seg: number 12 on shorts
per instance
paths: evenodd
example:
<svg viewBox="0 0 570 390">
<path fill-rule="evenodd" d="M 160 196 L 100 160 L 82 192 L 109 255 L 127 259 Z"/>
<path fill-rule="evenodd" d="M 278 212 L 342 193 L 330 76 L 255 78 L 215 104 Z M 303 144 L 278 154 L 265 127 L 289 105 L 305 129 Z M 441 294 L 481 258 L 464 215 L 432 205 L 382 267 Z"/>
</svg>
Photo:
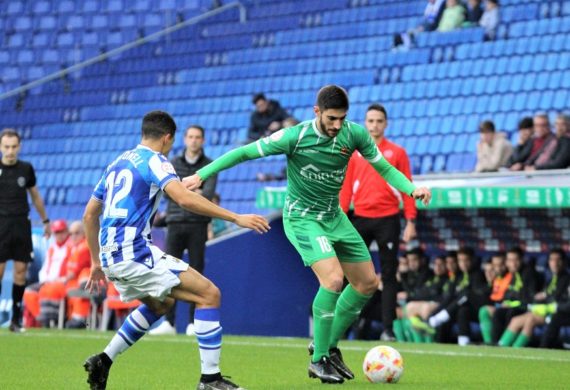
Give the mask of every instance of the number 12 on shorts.
<svg viewBox="0 0 570 390">
<path fill-rule="evenodd" d="M 331 252 L 332 251 L 332 247 L 326 236 L 317 236 L 316 239 L 319 245 L 322 252 L 323 253 Z"/>
</svg>

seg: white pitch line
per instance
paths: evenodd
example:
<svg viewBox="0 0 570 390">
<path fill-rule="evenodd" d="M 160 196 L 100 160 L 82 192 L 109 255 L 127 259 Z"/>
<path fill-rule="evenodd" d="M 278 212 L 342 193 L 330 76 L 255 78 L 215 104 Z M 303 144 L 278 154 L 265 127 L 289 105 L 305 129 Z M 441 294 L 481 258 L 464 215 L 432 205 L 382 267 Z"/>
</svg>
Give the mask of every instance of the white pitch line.
<svg viewBox="0 0 570 390">
<path fill-rule="evenodd" d="M 398 351 L 402 353 L 439 356 L 464 357 L 473 357 L 524 360 L 541 361 L 562 362 L 566 363 L 570 362 L 570 358 L 546 357 L 542 357 L 522 355 L 515 355 L 496 353 L 487 353 L 463 351 L 462 352 L 438 350 L 417 350 L 401 346 L 397 346 Z M 52 337 L 63 336 L 67 338 L 82 339 L 93 339 L 110 340 L 112 336 L 109 334 L 100 334 L 89 332 L 82 334 L 66 334 L 62 332 L 37 332 L 14 335 L 8 332 L 0 332 L 0 336 L 23 337 L 31 337 L 35 336 L 44 337 Z M 224 340 L 223 345 L 261 347 L 266 348 L 280 348 L 303 349 L 307 349 L 307 344 L 295 343 L 286 343 L 259 341 L 261 342 L 233 340 Z M 144 342 L 190 343 L 197 344 L 196 338 L 187 336 L 181 337 L 148 336 L 143 338 Z M 355 346 L 346 344 L 342 346 L 343 350 L 366 352 L 371 348 L 368 346 Z M 289 338 L 276 338 L 276 340 L 286 340 Z"/>
</svg>

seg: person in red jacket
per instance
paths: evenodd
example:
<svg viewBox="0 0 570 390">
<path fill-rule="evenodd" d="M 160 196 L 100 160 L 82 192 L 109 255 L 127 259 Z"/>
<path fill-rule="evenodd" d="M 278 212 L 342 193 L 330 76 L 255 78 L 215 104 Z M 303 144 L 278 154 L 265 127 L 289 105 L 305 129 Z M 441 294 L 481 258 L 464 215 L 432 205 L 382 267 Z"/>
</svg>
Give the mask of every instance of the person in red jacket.
<svg viewBox="0 0 570 390">
<path fill-rule="evenodd" d="M 388 184 L 383 178 L 372 169 L 367 162 L 359 153 L 355 152 L 350 159 L 345 178 L 340 194 L 340 206 L 347 213 L 352 202 L 354 209 L 353 223 L 368 247 L 374 239 L 378 245 L 381 264 L 381 271 L 383 287 L 382 296 L 382 321 L 385 328 L 380 338 L 385 341 L 394 341 L 393 322 L 396 316 L 396 302 L 397 286 L 396 273 L 398 265 L 398 253 L 401 229 L 400 222 L 400 202 L 403 201 L 404 209 L 404 215 L 407 221 L 403 234 L 402 241 L 407 242 L 416 237 L 415 219 L 417 214 L 416 202 L 409 196 L 399 192 Z M 365 120 L 365 126 L 376 143 L 384 158 L 411 180 L 411 172 L 409 159 L 404 149 L 398 145 L 386 139 L 384 133 L 388 125 L 387 111 L 382 105 L 373 104 L 368 107 Z"/>
</svg>

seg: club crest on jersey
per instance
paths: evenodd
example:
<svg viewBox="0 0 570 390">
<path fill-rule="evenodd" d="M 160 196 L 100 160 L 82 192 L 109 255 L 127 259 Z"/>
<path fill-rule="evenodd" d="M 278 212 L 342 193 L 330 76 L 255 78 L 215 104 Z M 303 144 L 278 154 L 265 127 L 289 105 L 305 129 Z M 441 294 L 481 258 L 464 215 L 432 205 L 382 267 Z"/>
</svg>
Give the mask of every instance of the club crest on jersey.
<svg viewBox="0 0 570 390">
<path fill-rule="evenodd" d="M 26 179 L 23 177 L 18 177 L 17 182 L 17 184 L 21 187 L 25 187 L 26 183 Z"/>
<path fill-rule="evenodd" d="M 350 152 L 348 148 L 346 146 L 342 146 L 340 150 L 340 154 L 344 156 L 348 156 Z"/>
<path fill-rule="evenodd" d="M 176 174 L 175 170 L 173 166 L 170 162 L 163 162 L 161 165 L 161 169 L 165 172 L 171 174 Z"/>
</svg>

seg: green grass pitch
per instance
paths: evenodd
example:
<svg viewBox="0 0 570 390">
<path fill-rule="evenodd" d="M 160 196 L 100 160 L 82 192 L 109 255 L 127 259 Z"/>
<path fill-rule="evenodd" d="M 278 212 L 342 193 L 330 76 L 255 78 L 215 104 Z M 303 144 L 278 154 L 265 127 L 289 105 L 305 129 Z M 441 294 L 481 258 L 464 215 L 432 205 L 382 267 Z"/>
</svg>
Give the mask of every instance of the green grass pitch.
<svg viewBox="0 0 570 390">
<path fill-rule="evenodd" d="M 395 385 L 369 384 L 361 372 L 362 360 L 368 349 L 381 342 L 343 341 L 340 346 L 347 362 L 356 373 L 357 378 L 340 386 L 345 389 L 375 389 L 388 386 L 400 389 L 570 389 L 570 352 L 533 349 L 516 350 L 487 347 L 459 347 L 452 345 L 422 344 L 390 344 L 400 351 L 404 359 L 405 371 L 399 383 Z M 109 332 L 30 330 L 24 334 L 16 335 L 2 329 L 0 333 L 0 389 L 87 389 L 86 378 L 82 365 L 86 357 L 102 350 L 113 334 Z M 307 377 L 308 356 L 306 348 L 308 339 L 225 336 L 222 357 L 222 371 L 234 381 L 250 390 L 260 389 L 314 389 L 328 386 Z M 199 359 L 195 337 L 180 336 L 147 336 L 116 360 L 111 372 L 107 389 L 195 389 L 199 376 Z"/>
</svg>

